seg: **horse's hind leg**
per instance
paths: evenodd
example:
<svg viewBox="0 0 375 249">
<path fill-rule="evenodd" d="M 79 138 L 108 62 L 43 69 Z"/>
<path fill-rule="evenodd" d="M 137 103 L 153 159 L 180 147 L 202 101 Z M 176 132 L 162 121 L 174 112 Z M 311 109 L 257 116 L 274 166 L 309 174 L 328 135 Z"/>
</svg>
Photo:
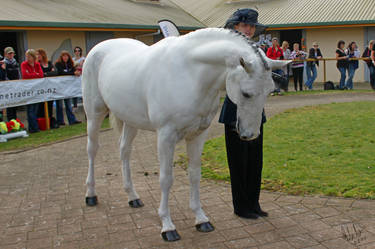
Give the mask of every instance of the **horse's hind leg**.
<svg viewBox="0 0 375 249">
<path fill-rule="evenodd" d="M 105 112 L 100 114 L 92 115 L 87 116 L 87 129 L 88 139 L 87 148 L 89 164 L 88 175 L 86 181 L 87 188 L 86 199 L 86 204 L 89 206 L 95 206 L 97 203 L 97 197 L 95 189 L 94 165 L 94 160 L 98 150 L 99 146 L 99 140 L 98 142 L 99 135 L 99 131 L 103 120 L 108 112 Z"/>
<path fill-rule="evenodd" d="M 120 157 L 122 161 L 122 171 L 124 188 L 128 195 L 129 205 L 134 208 L 142 207 L 144 205 L 136 192 L 132 182 L 131 176 L 130 163 L 129 165 L 130 160 L 130 156 L 132 147 L 132 143 L 137 133 L 137 129 L 124 124 L 123 127 L 122 134 L 120 142 Z"/>
<path fill-rule="evenodd" d="M 214 230 L 214 228 L 205 214 L 201 207 L 200 196 L 199 187 L 200 189 L 201 169 L 201 156 L 205 140 L 207 135 L 208 129 L 207 129 L 199 135 L 191 139 L 186 139 L 187 148 L 187 152 L 189 161 L 188 170 L 189 174 L 191 191 L 190 192 L 190 206 L 195 214 L 196 218 L 196 229 L 201 232 L 209 232 Z"/>
</svg>

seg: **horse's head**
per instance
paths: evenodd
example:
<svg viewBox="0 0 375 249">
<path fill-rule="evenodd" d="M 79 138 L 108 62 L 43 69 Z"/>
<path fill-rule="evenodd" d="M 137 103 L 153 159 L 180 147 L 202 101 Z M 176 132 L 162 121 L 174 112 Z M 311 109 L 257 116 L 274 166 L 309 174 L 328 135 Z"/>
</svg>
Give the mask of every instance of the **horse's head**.
<svg viewBox="0 0 375 249">
<path fill-rule="evenodd" d="M 226 82 L 226 89 L 229 97 L 237 106 L 237 121 L 236 128 L 241 139 L 246 140 L 251 140 L 257 138 L 260 133 L 260 129 L 262 117 L 262 113 L 265 103 L 268 94 L 273 91 L 275 87 L 272 78 L 271 70 L 279 69 L 291 62 L 289 61 L 272 60 L 267 58 L 262 51 L 256 54 L 251 53 L 247 53 L 240 56 L 234 56 L 227 60 L 228 72 Z"/>
</svg>

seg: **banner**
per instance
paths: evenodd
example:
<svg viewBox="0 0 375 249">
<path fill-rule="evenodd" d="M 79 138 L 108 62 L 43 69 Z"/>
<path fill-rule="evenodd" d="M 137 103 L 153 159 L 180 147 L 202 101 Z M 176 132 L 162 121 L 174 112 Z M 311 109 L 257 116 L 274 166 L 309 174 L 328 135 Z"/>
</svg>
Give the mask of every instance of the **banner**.
<svg viewBox="0 0 375 249">
<path fill-rule="evenodd" d="M 71 76 L 58 76 L 56 77 L 50 77 L 34 79 L 22 80 L 0 81 L 0 109 L 11 107 L 24 105 L 60 99 L 65 99 L 75 97 L 82 97 L 81 77 Z"/>
<path fill-rule="evenodd" d="M 164 37 L 175 36 L 180 36 L 179 31 L 177 27 L 172 21 L 166 20 L 159 20 L 158 23 L 162 32 L 164 36 Z"/>
</svg>

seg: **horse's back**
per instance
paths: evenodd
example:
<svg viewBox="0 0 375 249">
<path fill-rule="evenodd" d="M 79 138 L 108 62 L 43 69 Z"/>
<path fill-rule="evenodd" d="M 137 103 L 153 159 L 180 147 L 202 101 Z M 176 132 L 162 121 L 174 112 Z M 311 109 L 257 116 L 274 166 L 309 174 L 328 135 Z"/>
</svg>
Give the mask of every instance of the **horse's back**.
<svg viewBox="0 0 375 249">
<path fill-rule="evenodd" d="M 133 39 L 125 38 L 121 38 L 117 39 L 113 39 L 104 41 L 94 46 L 88 54 L 86 58 L 85 62 L 83 66 L 82 83 L 82 91 L 85 109 L 87 114 L 99 112 L 103 111 L 107 108 L 105 103 L 100 92 L 99 83 L 99 75 L 101 71 L 105 70 L 104 65 L 108 65 L 113 60 L 117 58 L 121 55 L 133 53 L 139 50 L 148 46 L 141 42 Z"/>
</svg>

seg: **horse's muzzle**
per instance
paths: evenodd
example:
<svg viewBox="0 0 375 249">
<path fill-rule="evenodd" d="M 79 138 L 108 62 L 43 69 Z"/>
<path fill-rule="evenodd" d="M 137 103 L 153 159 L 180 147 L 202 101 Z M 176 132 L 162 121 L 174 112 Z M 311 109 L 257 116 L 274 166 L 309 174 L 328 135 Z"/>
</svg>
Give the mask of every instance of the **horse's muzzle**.
<svg viewBox="0 0 375 249">
<path fill-rule="evenodd" d="M 240 139 L 244 141 L 249 141 L 254 140 L 259 136 L 255 136 L 252 134 L 250 135 L 240 135 Z"/>
</svg>

